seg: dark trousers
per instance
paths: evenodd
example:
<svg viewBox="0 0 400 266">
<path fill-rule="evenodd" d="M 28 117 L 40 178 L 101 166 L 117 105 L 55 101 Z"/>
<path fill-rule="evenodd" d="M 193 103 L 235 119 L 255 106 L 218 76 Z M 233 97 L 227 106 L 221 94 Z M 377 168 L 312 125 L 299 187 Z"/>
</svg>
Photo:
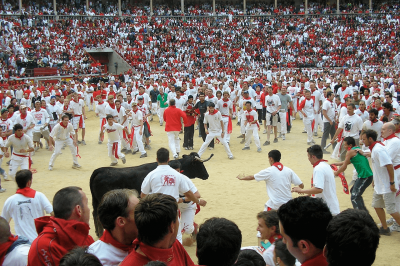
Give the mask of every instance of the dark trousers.
<svg viewBox="0 0 400 266">
<path fill-rule="evenodd" d="M 328 122 L 324 122 L 324 130 L 321 141 L 321 146 L 322 148 L 326 147 L 326 143 L 329 136 L 330 134 L 331 140 L 334 136 L 336 131 L 335 125 L 335 123 L 334 121 L 332 125 Z M 336 144 L 333 144 L 333 149 L 335 148 Z"/>
<path fill-rule="evenodd" d="M 263 113 L 263 109 L 257 109 L 258 117 L 259 124 L 260 123 L 262 123 Z"/>
<path fill-rule="evenodd" d="M 205 141 L 207 134 L 205 132 L 203 120 L 200 119 L 199 122 L 200 122 L 199 125 L 200 134 L 203 140 L 203 142 Z M 213 139 L 208 146 L 209 147 L 215 148 L 214 147 L 214 139 Z"/>
<path fill-rule="evenodd" d="M 183 147 L 193 147 L 194 128 L 194 124 L 188 127 L 184 127 L 184 140 Z"/>
<path fill-rule="evenodd" d="M 351 202 L 353 206 L 354 209 L 364 210 L 364 211 L 368 212 L 367 208 L 365 206 L 364 201 L 362 197 L 362 195 L 367 187 L 371 184 L 373 180 L 373 176 L 369 176 L 371 177 L 363 178 L 358 178 L 355 182 L 353 186 L 350 191 L 351 193 Z"/>
</svg>

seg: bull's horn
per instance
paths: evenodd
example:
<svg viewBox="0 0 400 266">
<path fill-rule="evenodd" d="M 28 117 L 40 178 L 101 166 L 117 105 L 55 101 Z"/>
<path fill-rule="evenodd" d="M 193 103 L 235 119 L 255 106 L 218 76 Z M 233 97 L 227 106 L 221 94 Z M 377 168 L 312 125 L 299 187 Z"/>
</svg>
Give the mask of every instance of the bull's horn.
<svg viewBox="0 0 400 266">
<path fill-rule="evenodd" d="M 196 156 L 195 155 L 195 160 L 197 160 L 201 162 L 203 162 L 203 161 L 200 157 Z"/>
<path fill-rule="evenodd" d="M 214 155 L 215 154 L 211 154 L 211 156 L 207 159 L 202 161 L 203 163 L 209 161 Z"/>
</svg>

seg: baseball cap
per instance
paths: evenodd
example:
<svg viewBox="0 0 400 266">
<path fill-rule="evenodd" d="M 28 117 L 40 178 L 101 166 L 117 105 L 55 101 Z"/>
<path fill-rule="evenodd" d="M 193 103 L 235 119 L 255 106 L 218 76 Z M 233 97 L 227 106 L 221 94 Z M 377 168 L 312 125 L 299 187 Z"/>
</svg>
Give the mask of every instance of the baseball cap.
<svg viewBox="0 0 400 266">
<path fill-rule="evenodd" d="M 8 109 L 4 108 L 2 109 L 1 110 L 1 114 L 5 114 L 3 113 L 8 112 Z"/>
<path fill-rule="evenodd" d="M 247 90 L 242 93 L 249 93 Z"/>
<path fill-rule="evenodd" d="M 378 97 L 380 97 L 378 93 L 374 93 L 372 97 L 380 98 Z"/>
<path fill-rule="evenodd" d="M 144 99 L 143 96 L 138 96 L 138 100 L 143 100 Z"/>
<path fill-rule="evenodd" d="M 24 109 L 28 107 L 25 105 L 20 105 L 20 109 Z"/>
</svg>

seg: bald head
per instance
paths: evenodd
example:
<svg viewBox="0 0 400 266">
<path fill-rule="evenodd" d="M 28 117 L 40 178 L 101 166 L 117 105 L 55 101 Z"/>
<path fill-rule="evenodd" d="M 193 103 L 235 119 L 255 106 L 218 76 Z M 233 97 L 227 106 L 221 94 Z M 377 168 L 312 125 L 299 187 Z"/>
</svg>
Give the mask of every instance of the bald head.
<svg viewBox="0 0 400 266">
<path fill-rule="evenodd" d="M 381 136 L 384 138 L 386 138 L 391 135 L 395 133 L 396 129 L 394 124 L 390 122 L 385 123 L 382 127 L 381 132 Z"/>
<path fill-rule="evenodd" d="M 9 223 L 2 217 L 0 217 L 0 244 L 2 244 L 8 241 L 8 239 L 11 234 Z"/>
</svg>

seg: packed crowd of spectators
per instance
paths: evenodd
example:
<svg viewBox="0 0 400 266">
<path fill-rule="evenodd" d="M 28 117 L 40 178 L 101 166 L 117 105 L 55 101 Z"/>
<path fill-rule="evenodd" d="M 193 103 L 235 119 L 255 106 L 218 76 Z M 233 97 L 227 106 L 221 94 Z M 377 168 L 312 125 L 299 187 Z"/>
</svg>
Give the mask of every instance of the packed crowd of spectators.
<svg viewBox="0 0 400 266">
<path fill-rule="evenodd" d="M 118 0 L 107 1 L 107 6 L 100 1 L 89 1 L 89 8 L 86 8 L 86 0 L 59 0 L 56 7 L 58 15 L 87 15 L 91 16 L 95 15 L 114 16 L 118 16 Z M 186 15 L 197 16 L 208 16 L 213 14 L 212 3 L 199 4 L 198 2 L 185 1 L 184 14 L 182 13 L 180 3 L 173 5 L 161 4 L 155 0 L 153 3 L 153 15 L 158 16 Z M 304 14 L 305 10 L 304 4 L 296 8 L 293 1 L 278 1 L 278 5 L 276 9 L 273 3 L 255 3 L 250 1 L 246 5 L 246 11 L 247 15 Z M 23 13 L 26 15 L 54 15 L 53 1 L 30 1 L 23 1 Z M 151 12 L 149 2 L 130 4 L 129 1 L 121 1 L 121 11 L 123 15 L 149 16 Z M 216 4 L 216 14 L 221 15 L 243 15 L 243 2 L 231 3 Z M 336 1 L 330 5 L 309 1 L 308 9 L 308 13 L 313 14 L 325 14 L 336 13 L 337 10 Z M 371 12 L 368 4 L 365 4 L 360 1 L 355 1 L 351 3 L 340 3 L 340 12 L 345 13 L 366 13 Z M 398 1 L 388 1 L 377 3 L 373 2 L 372 11 L 387 13 L 391 12 L 395 13 L 399 9 L 399 5 Z M 19 1 L 4 1 L 3 6 L 0 2 L 0 14 L 19 14 Z"/>
</svg>

